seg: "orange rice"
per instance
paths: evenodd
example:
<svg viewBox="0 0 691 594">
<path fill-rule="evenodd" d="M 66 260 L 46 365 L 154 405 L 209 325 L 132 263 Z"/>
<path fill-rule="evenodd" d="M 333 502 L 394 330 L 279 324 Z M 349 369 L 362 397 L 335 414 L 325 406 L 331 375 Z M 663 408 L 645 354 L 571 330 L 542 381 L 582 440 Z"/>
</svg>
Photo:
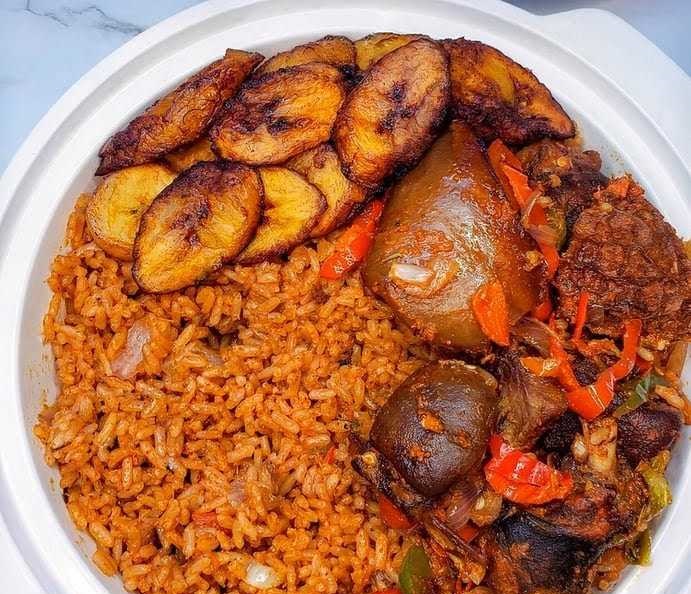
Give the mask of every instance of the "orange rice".
<svg viewBox="0 0 691 594">
<path fill-rule="evenodd" d="M 57 399 L 42 412 L 34 431 L 45 447 L 45 460 L 58 469 L 64 498 L 74 524 L 96 542 L 92 560 L 105 575 L 120 573 L 126 589 L 144 592 L 259 592 L 244 581 L 251 561 L 274 569 L 278 585 L 262 592 L 366 592 L 393 584 L 408 541 L 403 534 L 383 526 L 367 486 L 350 467 L 349 431 L 368 431 L 374 409 L 430 355 L 422 343 L 394 323 L 389 308 L 365 293 L 358 272 L 337 283 L 319 279 L 319 264 L 332 248 L 328 241 L 296 248 L 285 262 L 222 268 L 207 284 L 166 295 L 139 295 L 129 265 L 110 258 L 92 242 L 84 223 L 86 195 L 78 200 L 67 229 L 68 250 L 54 259 L 49 284 L 54 294 L 44 321 L 44 339 L 52 347 L 59 389 Z M 128 348 L 128 332 L 136 322 L 146 338 L 134 377 L 117 377 L 112 367 L 122 370 L 122 352 Z"/>
</svg>

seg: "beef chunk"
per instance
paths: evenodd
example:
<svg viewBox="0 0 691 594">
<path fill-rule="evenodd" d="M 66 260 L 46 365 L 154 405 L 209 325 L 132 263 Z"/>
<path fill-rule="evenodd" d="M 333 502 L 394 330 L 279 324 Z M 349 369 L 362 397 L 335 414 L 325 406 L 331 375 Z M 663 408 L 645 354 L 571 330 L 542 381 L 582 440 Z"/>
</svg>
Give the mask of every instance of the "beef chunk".
<svg viewBox="0 0 691 594">
<path fill-rule="evenodd" d="M 556 453 L 562 455 L 568 454 L 577 433 L 581 432 L 581 424 L 580 419 L 577 414 L 567 410 L 563 415 L 559 417 L 551 427 L 543 434 L 538 442 L 538 448 L 549 453 Z"/>
<path fill-rule="evenodd" d="M 580 292 L 587 290 L 590 294 L 587 327 L 594 333 L 616 337 L 621 335 L 623 320 L 633 318 L 642 318 L 645 332 L 651 340 L 689 339 L 691 334 L 691 264 L 675 231 L 645 198 L 642 189 L 629 178 L 620 178 L 611 182 L 606 189 L 599 193 L 596 203 L 582 213 L 574 227 L 569 247 L 562 258 L 555 283 L 559 295 L 561 315 L 574 322 Z"/>
<path fill-rule="evenodd" d="M 664 450 L 670 449 L 680 434 L 682 421 L 680 413 L 675 409 L 665 404 L 653 403 L 647 403 L 618 419 L 617 453 L 621 455 L 634 467 L 644 460 L 648 460 Z"/>
<path fill-rule="evenodd" d="M 557 382 L 550 378 L 540 377 L 527 370 L 521 363 L 518 353 L 512 350 L 508 352 L 499 359 L 497 366 L 500 384 L 500 399 L 499 404 L 501 432 L 511 445 L 518 448 L 531 447 L 547 428 L 557 420 L 568 408 L 564 392 Z"/>
<path fill-rule="evenodd" d="M 592 204 L 594 193 L 606 185 L 608 179 L 600 172 L 601 162 L 599 154 L 595 151 L 582 152 L 561 142 L 546 139 L 522 149 L 518 155 L 529 178 L 534 182 L 540 182 L 545 189 L 545 193 L 564 211 L 567 226 L 570 230 L 581 212 Z"/>
<path fill-rule="evenodd" d="M 582 539 L 569 536 L 559 528 L 522 510 L 497 522 L 487 534 L 482 537 L 483 550 L 488 560 L 487 582 L 494 590 L 503 594 L 581 594 L 588 591 L 591 583 L 590 572 L 599 554 L 598 547 Z"/>
</svg>

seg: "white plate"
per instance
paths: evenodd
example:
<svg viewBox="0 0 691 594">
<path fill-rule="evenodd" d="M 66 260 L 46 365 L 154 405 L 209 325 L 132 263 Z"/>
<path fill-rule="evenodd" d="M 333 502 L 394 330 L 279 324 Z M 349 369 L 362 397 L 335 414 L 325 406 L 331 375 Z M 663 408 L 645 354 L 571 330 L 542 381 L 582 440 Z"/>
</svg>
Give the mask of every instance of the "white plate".
<svg viewBox="0 0 691 594">
<path fill-rule="evenodd" d="M 74 530 L 57 489 L 52 487 L 55 474 L 44 465 L 40 446 L 30 432 L 43 398 L 55 394 L 51 359 L 40 339 L 41 320 L 50 295 L 44 282 L 53 256 L 61 245 L 66 219 L 79 192 L 92 186 L 97 151 L 104 140 L 156 97 L 231 47 L 257 50 L 267 55 L 325 34 L 344 34 L 354 38 L 379 30 L 427 33 L 435 37 L 467 36 L 494 45 L 535 71 L 579 124 L 588 146 L 601 151 L 609 172 L 631 171 L 682 235 L 691 236 L 691 116 L 691 81 L 682 71 L 638 33 L 609 13 L 584 9 L 541 18 L 496 1 L 402 1 L 283 0 L 268 2 L 211 2 L 189 9 L 138 36 L 83 77 L 40 122 L 0 180 L 0 354 L 0 390 L 3 406 L 0 421 L 0 509 L 21 552 L 45 591 L 54 594 L 123 592 L 120 580 L 103 578 L 90 564 L 91 542 Z M 688 590 L 691 512 L 686 504 L 690 495 L 689 439 L 682 439 L 670 469 L 676 501 L 655 530 L 654 565 L 646 570 L 630 569 L 616 591 L 620 594 L 679 594 Z"/>
</svg>

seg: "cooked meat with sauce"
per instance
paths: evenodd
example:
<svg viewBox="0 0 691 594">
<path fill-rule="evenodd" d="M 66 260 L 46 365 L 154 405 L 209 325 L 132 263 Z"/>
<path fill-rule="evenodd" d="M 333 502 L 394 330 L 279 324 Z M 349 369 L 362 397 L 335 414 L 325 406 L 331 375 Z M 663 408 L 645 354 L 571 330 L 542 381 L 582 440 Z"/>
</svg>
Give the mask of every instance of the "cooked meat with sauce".
<svg viewBox="0 0 691 594">
<path fill-rule="evenodd" d="M 537 440 L 568 408 L 563 388 L 553 378 L 539 377 L 527 370 L 520 361 L 519 352 L 513 351 L 501 356 L 497 365 L 500 384 L 500 399 L 499 403 L 500 419 L 499 425 L 501 432 L 512 445 L 519 448 L 532 447 Z"/>
<path fill-rule="evenodd" d="M 526 512 L 518 512 L 497 522 L 489 533 L 483 537 L 483 549 L 488 559 L 487 583 L 500 594 L 583 594 L 589 591 L 592 571 L 600 552 L 597 546 L 582 539 L 570 536 L 558 528 Z"/>
<path fill-rule="evenodd" d="M 387 402 L 377 413 L 370 436 L 373 447 L 388 459 L 402 476 L 417 492 L 429 497 L 441 494 L 453 484 L 477 472 L 484 453 L 494 419 L 496 402 L 496 380 L 482 369 L 459 361 L 440 361 L 423 368 L 411 376 L 392 395 Z"/>
<path fill-rule="evenodd" d="M 670 450 L 680 435 L 682 424 L 682 416 L 678 410 L 663 403 L 646 403 L 636 409 L 622 416 L 618 421 L 617 453 L 622 456 L 634 467 L 642 461 L 651 459 L 664 450 Z"/>
<path fill-rule="evenodd" d="M 575 224 L 569 246 L 563 257 L 556 279 L 561 315 L 573 322 L 580 293 L 589 292 L 590 300 L 586 324 L 591 333 L 611 336 L 620 336 L 624 319 L 640 318 L 650 341 L 691 339 L 691 263 L 673 229 L 652 204 L 647 201 L 641 188 L 629 178 L 619 178 L 598 194 L 596 202 L 582 213 Z"/>
<path fill-rule="evenodd" d="M 279 591 L 338 594 L 584 594 L 613 585 L 627 564 L 651 564 L 652 522 L 674 499 L 665 473 L 691 413 L 682 385 L 691 331 L 691 252 L 631 178 L 606 179 L 599 153 L 585 149 L 576 125 L 536 74 L 489 45 L 461 38 L 441 40 L 415 33 L 374 33 L 358 40 L 329 35 L 269 57 L 235 49 L 176 87 L 103 144 L 98 174 L 114 172 L 78 199 L 68 222 L 65 246 L 54 260 L 48 284 L 53 294 L 41 330 L 55 357 L 58 397 L 41 412 L 34 430 L 49 464 L 57 466 L 70 518 L 96 541 L 93 563 L 107 576 L 120 574 L 127 591 L 167 594 Z"/>
<path fill-rule="evenodd" d="M 507 299 L 510 319 L 515 322 L 541 300 L 543 277 L 542 267 L 537 265 L 530 269 L 528 253 L 537 249 L 534 243 L 524 232 L 515 213 L 505 199 L 480 146 L 470 130 L 460 122 L 453 122 L 450 130 L 438 140 L 418 166 L 392 188 L 378 232 L 363 271 L 364 280 L 368 287 L 390 305 L 400 318 L 431 342 L 456 349 L 479 350 L 487 347 L 488 341 L 473 313 L 471 303 L 474 294 L 485 283 L 496 280 L 502 285 Z"/>
<path fill-rule="evenodd" d="M 520 150 L 517 155 L 530 179 L 543 185 L 545 194 L 556 202 L 557 206 L 564 212 L 567 229 L 571 229 L 582 211 L 591 206 L 594 200 L 594 193 L 606 186 L 608 180 L 601 172 L 601 159 L 599 153 L 590 150 L 582 151 L 562 142 L 548 139 L 544 139 Z"/>
</svg>

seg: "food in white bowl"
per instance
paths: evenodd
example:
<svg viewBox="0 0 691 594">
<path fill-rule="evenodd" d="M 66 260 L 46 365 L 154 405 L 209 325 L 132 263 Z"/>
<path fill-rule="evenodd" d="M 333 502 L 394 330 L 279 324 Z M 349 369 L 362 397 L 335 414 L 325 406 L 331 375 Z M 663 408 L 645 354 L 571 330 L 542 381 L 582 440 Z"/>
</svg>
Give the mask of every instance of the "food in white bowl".
<svg viewBox="0 0 691 594">
<path fill-rule="evenodd" d="M 670 501 L 663 474 L 689 405 L 678 387 L 689 333 L 689 259 L 680 241 L 631 177 L 606 178 L 600 171 L 600 157 L 573 138 L 576 127 L 546 87 L 512 59 L 479 42 L 386 34 L 358 42 L 328 38 L 280 55 L 281 68 L 260 65 L 256 75 L 239 67 L 228 74 L 232 91 L 196 96 L 189 81 L 146 112 L 174 124 L 140 130 L 146 114 L 103 145 L 100 172 L 110 172 L 93 195 L 78 198 L 67 227 L 68 250 L 54 258 L 49 284 L 54 293 L 43 330 L 55 356 L 59 395 L 41 414 L 35 431 L 56 466 L 69 515 L 97 544 L 92 560 L 107 576 L 119 573 L 127 590 L 175 592 L 261 589 L 371 592 L 399 588 L 406 594 L 437 591 L 580 592 L 612 584 L 627 563 L 648 561 L 651 521 Z M 178 174 L 157 196 L 136 197 L 118 178 L 157 159 L 164 159 Z M 117 233 L 117 250 L 103 229 L 130 229 L 133 217 L 141 217 L 135 234 Z"/>
</svg>

